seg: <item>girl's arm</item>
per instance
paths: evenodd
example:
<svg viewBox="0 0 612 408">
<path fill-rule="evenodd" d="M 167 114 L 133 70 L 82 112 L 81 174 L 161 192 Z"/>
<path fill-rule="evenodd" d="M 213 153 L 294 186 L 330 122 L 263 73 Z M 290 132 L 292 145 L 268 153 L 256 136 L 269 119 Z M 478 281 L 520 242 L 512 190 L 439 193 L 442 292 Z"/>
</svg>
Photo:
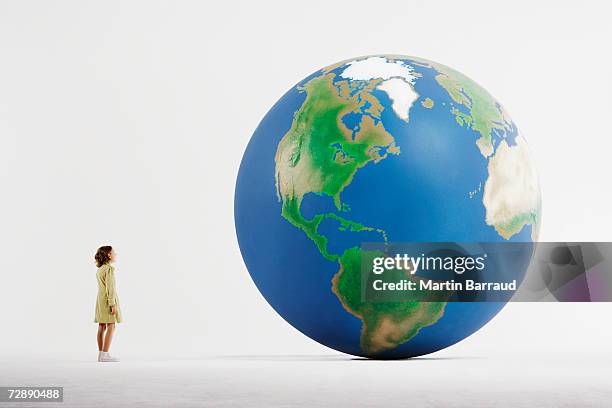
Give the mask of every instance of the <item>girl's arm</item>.
<svg viewBox="0 0 612 408">
<path fill-rule="evenodd" d="M 112 308 L 110 309 L 113 310 L 115 306 L 116 292 L 115 286 L 114 269 L 109 264 L 106 276 L 106 293 L 108 305 Z"/>
</svg>

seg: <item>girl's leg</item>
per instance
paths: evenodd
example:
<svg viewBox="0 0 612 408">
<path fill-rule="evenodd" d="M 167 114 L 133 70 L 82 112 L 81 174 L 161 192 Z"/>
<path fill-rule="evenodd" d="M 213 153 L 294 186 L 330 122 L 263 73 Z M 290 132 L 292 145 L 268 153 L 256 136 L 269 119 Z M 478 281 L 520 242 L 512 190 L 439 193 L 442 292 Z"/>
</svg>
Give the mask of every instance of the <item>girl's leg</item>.
<svg viewBox="0 0 612 408">
<path fill-rule="evenodd" d="M 99 323 L 99 325 L 97 335 L 98 350 L 101 351 L 103 350 L 104 338 L 106 328 L 106 324 L 104 323 Z"/>
<path fill-rule="evenodd" d="M 115 323 L 107 323 L 106 326 L 106 332 L 104 338 L 103 346 L 102 351 L 104 352 L 108 352 L 111 344 L 114 331 L 115 327 Z"/>
</svg>

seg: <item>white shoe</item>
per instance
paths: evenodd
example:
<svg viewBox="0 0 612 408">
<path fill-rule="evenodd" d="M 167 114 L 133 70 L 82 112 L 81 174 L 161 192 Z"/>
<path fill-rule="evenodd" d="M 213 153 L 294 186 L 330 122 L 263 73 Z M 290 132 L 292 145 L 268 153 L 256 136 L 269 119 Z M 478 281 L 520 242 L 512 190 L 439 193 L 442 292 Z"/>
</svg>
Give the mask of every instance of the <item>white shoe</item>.
<svg viewBox="0 0 612 408">
<path fill-rule="evenodd" d="M 99 362 L 119 362 L 119 359 L 115 357 L 113 357 L 107 352 L 101 352 L 98 359 Z"/>
</svg>

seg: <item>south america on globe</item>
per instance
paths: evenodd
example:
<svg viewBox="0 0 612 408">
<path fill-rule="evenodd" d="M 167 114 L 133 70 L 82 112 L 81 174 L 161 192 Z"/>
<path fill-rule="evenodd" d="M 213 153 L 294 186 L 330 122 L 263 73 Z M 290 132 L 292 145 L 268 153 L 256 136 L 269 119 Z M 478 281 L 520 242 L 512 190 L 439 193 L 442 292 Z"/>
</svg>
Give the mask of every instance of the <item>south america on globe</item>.
<svg viewBox="0 0 612 408">
<path fill-rule="evenodd" d="M 236 230 L 242 256 L 255 285 L 272 307 L 290 324 L 315 341 L 342 352 L 372 358 L 405 358 L 428 354 L 457 343 L 481 328 L 502 309 L 504 302 L 369 302 L 361 296 L 361 245 L 365 242 L 534 242 L 538 235 L 541 212 L 540 185 L 524 139 L 504 108 L 487 91 L 466 76 L 442 64 L 415 57 L 376 54 L 344 61 L 316 71 L 288 91 L 268 112 L 255 131 L 244 153 L 236 184 L 234 209 Z M 516 270 L 517 278 L 526 271 Z"/>
</svg>

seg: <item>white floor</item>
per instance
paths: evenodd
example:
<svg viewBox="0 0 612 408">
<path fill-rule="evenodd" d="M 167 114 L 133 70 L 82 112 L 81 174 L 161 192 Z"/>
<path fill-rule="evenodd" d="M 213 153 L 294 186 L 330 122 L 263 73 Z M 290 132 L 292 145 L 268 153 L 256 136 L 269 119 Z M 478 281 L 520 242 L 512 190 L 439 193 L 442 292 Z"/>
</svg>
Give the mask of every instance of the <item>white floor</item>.
<svg viewBox="0 0 612 408">
<path fill-rule="evenodd" d="M 65 407 L 257 407 L 400 407 L 609 407 L 612 400 L 612 355 L 592 355 L 587 352 L 582 355 L 517 356 L 445 358 L 424 358 L 401 361 L 374 361 L 355 359 L 343 355 L 333 356 L 224 356 L 195 359 L 146 361 L 136 360 L 105 364 L 88 361 L 0 361 L 0 386 L 64 386 L 64 404 L 49 404 Z M 0 407 L 8 406 L 23 407 L 29 404 L 0 403 Z"/>
</svg>

